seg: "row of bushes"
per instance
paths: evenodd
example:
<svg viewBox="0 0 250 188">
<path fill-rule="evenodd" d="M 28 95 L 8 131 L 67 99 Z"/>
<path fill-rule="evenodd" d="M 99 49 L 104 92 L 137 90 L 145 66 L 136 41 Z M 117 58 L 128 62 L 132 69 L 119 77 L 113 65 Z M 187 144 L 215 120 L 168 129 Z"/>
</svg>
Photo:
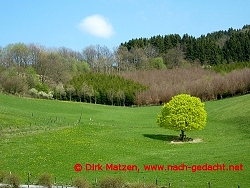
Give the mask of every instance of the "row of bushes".
<svg viewBox="0 0 250 188">
<path fill-rule="evenodd" d="M 174 96 L 183 93 L 189 94 L 193 96 L 199 97 L 203 101 L 213 100 L 220 99 L 230 97 L 237 95 L 243 95 L 249 93 L 250 89 L 250 68 L 246 68 L 241 70 L 235 70 L 225 75 L 221 75 L 210 70 L 206 70 L 199 67 L 191 67 L 189 68 L 182 68 L 174 69 L 170 70 L 146 71 L 139 72 L 139 71 L 133 73 L 131 72 L 124 75 L 127 79 L 131 79 L 144 85 L 150 86 L 148 90 L 139 92 L 136 96 L 135 104 L 139 105 L 158 104 L 168 102 Z M 146 80 L 145 77 L 151 78 Z"/>
<path fill-rule="evenodd" d="M 79 188 L 92 188 L 90 187 L 97 188 L 142 188 L 140 187 L 147 188 L 155 188 L 158 186 L 154 185 L 147 185 L 143 183 L 125 183 L 121 178 L 107 177 L 106 177 L 102 179 L 98 182 L 91 184 L 85 179 L 80 177 L 78 177 L 73 180 L 72 185 L 73 186 Z M 14 188 L 18 188 L 20 185 L 20 178 L 17 174 L 9 173 L 3 171 L 1 172 L 0 173 L 0 183 L 3 183 L 9 185 Z M 45 173 L 38 177 L 36 184 L 41 185 L 45 187 L 52 188 L 53 183 L 51 174 Z"/>
<path fill-rule="evenodd" d="M 237 95 L 241 95 L 249 93 L 250 89 L 250 68 L 247 68 L 233 71 L 223 75 L 207 69 L 199 67 L 189 67 L 185 68 L 181 68 L 160 70 L 154 70 L 130 72 L 125 72 L 120 75 L 108 75 L 104 74 L 88 73 L 75 76 L 71 81 L 66 84 L 53 84 L 50 88 L 44 83 L 38 82 L 28 89 L 29 88 L 26 84 L 28 76 L 23 76 L 12 74 L 6 76 L 6 75 L 0 73 L 0 91 L 12 94 L 16 94 L 33 97 L 47 99 L 72 100 L 76 101 L 103 104 L 122 106 L 140 105 L 159 104 L 168 102 L 172 97 L 181 93 L 186 93 L 198 97 L 203 101 L 220 99 Z"/>
<path fill-rule="evenodd" d="M 39 91 L 34 88 L 33 88 L 31 89 L 30 89 L 28 93 L 33 97 L 35 98 L 48 99 L 53 99 L 53 93 L 51 92 L 47 93 L 43 91 Z"/>
</svg>

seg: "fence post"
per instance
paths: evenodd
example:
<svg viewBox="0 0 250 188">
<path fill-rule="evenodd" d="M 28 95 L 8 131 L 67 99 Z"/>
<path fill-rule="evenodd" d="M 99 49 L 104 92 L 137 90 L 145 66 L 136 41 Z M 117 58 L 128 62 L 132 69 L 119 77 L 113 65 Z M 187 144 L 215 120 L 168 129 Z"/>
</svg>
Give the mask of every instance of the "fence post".
<svg viewBox="0 0 250 188">
<path fill-rule="evenodd" d="M 182 184 L 182 188 L 184 188 L 184 180 L 181 180 Z"/>
<path fill-rule="evenodd" d="M 30 173 L 28 171 L 28 188 L 29 188 L 30 177 Z"/>
<path fill-rule="evenodd" d="M 170 177 L 168 180 L 168 186 L 171 187 Z"/>
<path fill-rule="evenodd" d="M 211 188 L 211 184 L 212 183 L 208 182 L 208 188 Z"/>
</svg>

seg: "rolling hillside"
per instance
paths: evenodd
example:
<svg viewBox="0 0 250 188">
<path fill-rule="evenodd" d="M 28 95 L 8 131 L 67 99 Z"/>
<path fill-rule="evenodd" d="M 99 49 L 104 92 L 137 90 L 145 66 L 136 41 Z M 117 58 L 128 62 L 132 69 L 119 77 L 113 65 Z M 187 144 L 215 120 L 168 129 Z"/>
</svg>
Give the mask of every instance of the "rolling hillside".
<svg viewBox="0 0 250 188">
<path fill-rule="evenodd" d="M 80 176 L 85 178 L 90 182 L 94 182 L 95 178 L 99 179 L 106 176 L 122 177 L 127 182 L 144 181 L 153 184 L 157 178 L 159 185 L 166 185 L 171 182 L 172 187 L 178 187 L 183 184 L 187 187 L 207 187 L 207 182 L 211 182 L 212 187 L 246 187 L 250 185 L 250 160 L 249 156 L 250 150 L 250 129 L 249 125 L 250 119 L 250 95 L 215 101 L 206 102 L 205 107 L 208 114 L 208 122 L 204 130 L 186 133 L 189 137 L 202 139 L 200 143 L 170 144 L 171 140 L 181 133 L 159 128 L 156 123 L 156 117 L 162 106 L 141 107 L 135 108 L 98 105 L 83 103 L 65 102 L 53 100 L 44 100 L 21 98 L 0 94 L 0 171 L 9 171 L 21 175 L 23 184 L 27 182 L 27 172 L 32 173 L 31 181 L 35 182 L 37 177 L 43 172 L 47 172 L 57 179 L 57 184 L 70 184 L 72 178 Z M 199 171 L 196 167 L 203 164 L 214 165 L 218 164 L 227 167 L 233 164 L 234 170 L 213 170 Z M 105 169 L 106 165 L 112 165 L 136 165 L 138 170 L 129 170 Z M 164 165 L 167 170 L 148 170 L 144 169 L 145 165 Z M 186 170 L 168 169 L 167 167 L 182 164 L 193 167 Z M 103 170 L 87 170 L 88 164 L 102 165 Z M 81 163 L 83 168 L 81 172 L 75 172 L 74 165 Z M 243 170 L 236 170 L 239 165 L 243 166 Z"/>
</svg>

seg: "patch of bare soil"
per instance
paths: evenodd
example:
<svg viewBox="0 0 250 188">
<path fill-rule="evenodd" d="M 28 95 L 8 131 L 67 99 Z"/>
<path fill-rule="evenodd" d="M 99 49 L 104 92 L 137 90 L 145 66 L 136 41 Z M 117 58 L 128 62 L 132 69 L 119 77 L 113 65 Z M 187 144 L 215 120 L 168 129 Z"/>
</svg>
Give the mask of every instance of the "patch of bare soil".
<svg viewBox="0 0 250 188">
<path fill-rule="evenodd" d="M 196 143 L 203 142 L 203 140 L 199 138 L 195 138 L 197 139 L 188 140 L 190 141 L 185 141 L 183 142 L 179 140 L 175 140 L 171 141 L 171 144 L 179 144 L 192 143 Z"/>
</svg>

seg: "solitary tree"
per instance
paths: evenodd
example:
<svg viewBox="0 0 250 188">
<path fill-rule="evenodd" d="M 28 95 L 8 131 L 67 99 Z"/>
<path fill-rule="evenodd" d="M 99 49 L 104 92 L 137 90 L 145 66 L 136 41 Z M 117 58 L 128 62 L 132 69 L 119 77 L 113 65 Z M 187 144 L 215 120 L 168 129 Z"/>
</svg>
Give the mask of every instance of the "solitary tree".
<svg viewBox="0 0 250 188">
<path fill-rule="evenodd" d="M 169 103 L 165 103 L 160 114 L 158 115 L 157 120 L 158 125 L 165 128 L 178 131 L 181 131 L 180 138 L 183 142 L 185 137 L 184 132 L 186 131 L 201 130 L 205 127 L 207 114 L 204 108 L 204 103 L 202 103 L 200 99 L 196 97 L 193 97 L 187 94 L 180 94 L 178 95 L 173 97 Z"/>
</svg>

